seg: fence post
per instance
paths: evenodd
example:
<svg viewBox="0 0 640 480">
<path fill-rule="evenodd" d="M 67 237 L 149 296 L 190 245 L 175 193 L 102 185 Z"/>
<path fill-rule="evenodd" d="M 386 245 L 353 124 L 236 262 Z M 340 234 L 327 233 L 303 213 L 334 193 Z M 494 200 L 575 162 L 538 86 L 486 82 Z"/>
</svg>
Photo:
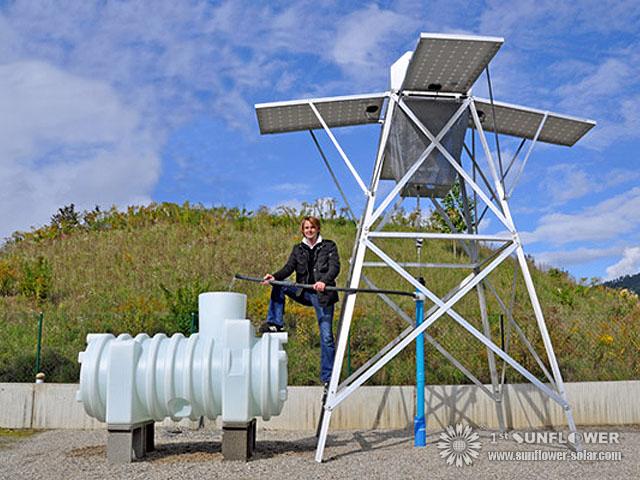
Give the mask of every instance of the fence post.
<svg viewBox="0 0 640 480">
<path fill-rule="evenodd" d="M 192 310 L 191 314 L 190 331 L 190 333 L 191 335 L 197 332 L 198 330 L 196 323 L 197 321 L 197 312 L 193 312 Z"/>
<path fill-rule="evenodd" d="M 37 336 L 36 357 L 35 370 L 34 374 L 40 373 L 41 361 L 41 349 L 42 339 L 43 317 L 43 312 L 40 312 L 38 316 L 38 327 Z"/>
</svg>

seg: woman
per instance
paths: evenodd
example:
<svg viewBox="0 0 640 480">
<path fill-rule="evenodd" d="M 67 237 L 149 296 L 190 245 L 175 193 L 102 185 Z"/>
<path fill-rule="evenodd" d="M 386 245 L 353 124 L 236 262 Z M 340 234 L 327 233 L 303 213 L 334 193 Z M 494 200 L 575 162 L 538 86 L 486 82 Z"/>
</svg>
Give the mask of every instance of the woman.
<svg viewBox="0 0 640 480">
<path fill-rule="evenodd" d="M 314 285 L 307 289 L 290 286 L 281 286 L 273 285 L 266 323 L 259 329 L 264 333 L 280 332 L 284 329 L 283 319 L 286 295 L 301 304 L 314 307 L 319 326 L 321 346 L 320 378 L 323 384 L 327 384 L 330 380 L 335 351 L 332 329 L 334 306 L 338 299 L 337 292 L 326 290 L 326 286 L 336 286 L 335 282 L 340 270 L 339 256 L 336 244 L 332 240 L 323 239 L 320 233 L 321 226 L 318 217 L 307 216 L 302 219 L 300 230 L 303 236 L 302 241 L 294 246 L 285 266 L 273 274 L 266 274 L 262 283 L 266 285 L 272 280 L 284 280 L 295 271 L 297 283 Z"/>
</svg>

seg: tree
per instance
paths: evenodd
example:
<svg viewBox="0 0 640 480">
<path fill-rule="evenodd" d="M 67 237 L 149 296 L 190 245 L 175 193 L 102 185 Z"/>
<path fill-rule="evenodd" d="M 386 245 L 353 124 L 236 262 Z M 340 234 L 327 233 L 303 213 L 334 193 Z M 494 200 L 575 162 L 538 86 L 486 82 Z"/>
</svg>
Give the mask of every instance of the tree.
<svg viewBox="0 0 640 480">
<path fill-rule="evenodd" d="M 442 204 L 443 208 L 457 232 L 467 232 L 467 224 L 464 215 L 464 204 L 460 182 L 457 180 L 452 187 L 443 200 Z M 435 210 L 430 217 L 430 223 L 432 228 L 437 231 L 445 233 L 453 233 L 449 225 L 441 215 Z M 473 214 L 474 206 L 473 202 L 469 198 L 469 207 L 471 217 Z"/>
</svg>

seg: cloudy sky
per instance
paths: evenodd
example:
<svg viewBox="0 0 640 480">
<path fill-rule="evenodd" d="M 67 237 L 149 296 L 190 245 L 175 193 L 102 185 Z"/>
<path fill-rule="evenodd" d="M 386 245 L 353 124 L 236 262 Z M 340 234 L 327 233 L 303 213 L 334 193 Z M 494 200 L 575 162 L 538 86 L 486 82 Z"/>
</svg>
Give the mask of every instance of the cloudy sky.
<svg viewBox="0 0 640 480">
<path fill-rule="evenodd" d="M 370 2 L 306 1 L 288 2 L 226 1 L 0 1 L 0 238 L 45 223 L 59 207 L 73 202 L 82 209 L 168 201 L 248 207 L 287 205 L 338 195 L 306 133 L 260 137 L 253 107 L 255 103 L 300 98 L 384 91 L 388 85 L 388 66 L 405 51 L 414 49 L 420 31 L 505 36 L 505 44 L 495 58 L 491 69 L 495 99 L 597 120 L 598 126 L 573 148 L 542 146 L 535 150 L 512 200 L 513 215 L 530 251 L 539 262 L 567 269 L 575 276 L 611 278 L 640 270 L 640 96 L 640 2 L 607 0 L 570 2 L 540 0 L 504 2 L 418 1 Z M 378 126 L 351 128 L 337 132 L 350 158 L 367 175 L 371 169 Z M 363 204 L 353 181 L 344 183 L 356 207 Z M 474 91 L 486 94 L 486 79 L 481 76 Z M 516 148 L 507 138 L 501 142 L 506 156 Z M 330 150 L 330 159 L 340 172 L 337 156 Z M 485 229 L 499 228 L 489 222 Z"/>
</svg>

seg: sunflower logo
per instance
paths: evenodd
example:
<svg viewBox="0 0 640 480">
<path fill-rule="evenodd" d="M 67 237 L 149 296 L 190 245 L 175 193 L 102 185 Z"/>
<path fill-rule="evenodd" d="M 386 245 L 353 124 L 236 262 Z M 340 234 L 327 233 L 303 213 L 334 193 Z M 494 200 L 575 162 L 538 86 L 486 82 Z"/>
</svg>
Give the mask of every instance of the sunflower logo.
<svg viewBox="0 0 640 480">
<path fill-rule="evenodd" d="M 446 430 L 440 434 L 440 441 L 436 446 L 441 450 L 439 453 L 442 458 L 446 459 L 447 464 L 451 465 L 455 463 L 456 467 L 460 467 L 464 465 L 469 465 L 473 462 L 473 458 L 478 458 L 481 444 L 478 440 L 479 436 L 469 425 L 456 424 L 455 427 L 451 426 L 446 427 Z"/>
</svg>

